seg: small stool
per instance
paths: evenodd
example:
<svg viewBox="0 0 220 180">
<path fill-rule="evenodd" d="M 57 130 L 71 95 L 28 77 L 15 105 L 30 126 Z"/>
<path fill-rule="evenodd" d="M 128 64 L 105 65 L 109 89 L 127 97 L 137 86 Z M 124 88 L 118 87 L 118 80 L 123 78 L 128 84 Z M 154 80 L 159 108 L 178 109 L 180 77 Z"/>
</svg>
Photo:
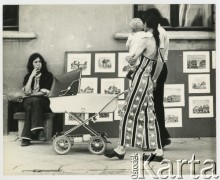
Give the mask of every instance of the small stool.
<svg viewBox="0 0 220 180">
<path fill-rule="evenodd" d="M 44 129 L 46 136 L 47 140 L 50 140 L 52 138 L 53 128 L 53 120 L 54 114 L 52 113 L 44 113 L 43 115 L 44 125 Z M 14 120 L 18 120 L 18 133 L 19 139 L 21 139 L 21 135 L 23 130 L 25 118 L 25 112 L 18 112 L 14 114 L 13 117 Z"/>
</svg>

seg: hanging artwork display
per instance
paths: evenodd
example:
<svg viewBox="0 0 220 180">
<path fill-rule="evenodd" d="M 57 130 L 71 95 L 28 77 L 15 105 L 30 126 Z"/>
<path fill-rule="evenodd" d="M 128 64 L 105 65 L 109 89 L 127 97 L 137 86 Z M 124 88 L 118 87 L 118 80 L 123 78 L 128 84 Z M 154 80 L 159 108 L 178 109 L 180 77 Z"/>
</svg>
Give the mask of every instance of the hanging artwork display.
<svg viewBox="0 0 220 180">
<path fill-rule="evenodd" d="M 122 119 L 120 115 L 121 113 L 121 111 L 123 107 L 125 102 L 123 101 L 118 101 L 118 105 L 114 113 L 114 120 L 121 120 Z"/>
<path fill-rule="evenodd" d="M 190 96 L 189 99 L 189 118 L 200 118 L 213 117 L 213 96 Z"/>
<path fill-rule="evenodd" d="M 66 52 L 66 72 L 69 72 L 79 68 L 80 68 L 84 69 L 82 71 L 82 75 L 91 75 L 91 53 L 80 53 L 70 52 Z"/>
<path fill-rule="evenodd" d="M 97 91 L 98 85 L 98 78 L 81 78 L 80 93 L 91 93 L 93 94 L 99 92 Z"/>
<path fill-rule="evenodd" d="M 129 64 L 128 63 L 125 58 L 128 56 L 128 52 L 121 52 L 123 53 L 118 53 L 118 77 L 126 77 L 126 75 L 128 72 L 130 68 Z"/>
<path fill-rule="evenodd" d="M 189 93 L 210 93 L 210 74 L 190 74 L 188 77 L 188 83 Z"/>
<path fill-rule="evenodd" d="M 165 110 L 165 126 L 168 127 L 182 127 L 182 108 L 167 108 L 163 109 Z"/>
<path fill-rule="evenodd" d="M 187 51 L 183 52 L 183 72 L 186 73 L 197 73 L 210 72 L 210 56 L 208 51 Z"/>
<path fill-rule="evenodd" d="M 184 84 L 165 84 L 164 89 L 164 97 L 163 101 L 164 103 L 164 107 L 170 107 L 181 106 L 185 106 L 185 101 L 184 88 Z"/>
<path fill-rule="evenodd" d="M 96 53 L 95 56 L 95 70 L 96 74 L 97 72 L 106 73 L 114 73 L 115 71 L 115 53 Z"/>
<path fill-rule="evenodd" d="M 65 113 L 65 125 L 79 125 L 79 123 L 71 116 L 67 113 Z M 88 114 L 84 113 L 76 113 L 74 114 L 84 120 L 87 119 L 88 119 Z M 88 125 L 89 123 L 90 122 L 85 123 Z"/>
<path fill-rule="evenodd" d="M 101 93 L 104 94 L 114 94 L 116 95 L 124 91 L 124 78 L 105 78 L 101 79 Z M 120 96 L 119 99 L 124 99 L 124 94 Z"/>
</svg>

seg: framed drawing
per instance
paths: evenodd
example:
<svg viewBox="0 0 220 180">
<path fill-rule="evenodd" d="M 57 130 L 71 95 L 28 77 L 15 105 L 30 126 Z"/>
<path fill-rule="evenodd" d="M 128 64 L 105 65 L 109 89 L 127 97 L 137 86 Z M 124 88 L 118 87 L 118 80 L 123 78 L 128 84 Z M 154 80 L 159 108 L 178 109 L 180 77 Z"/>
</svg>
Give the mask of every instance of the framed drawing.
<svg viewBox="0 0 220 180">
<path fill-rule="evenodd" d="M 98 84 L 98 78 L 81 78 L 80 93 L 95 93 L 95 95 L 98 91 L 97 90 L 98 86 L 97 82 Z"/>
<path fill-rule="evenodd" d="M 216 69 L 216 51 L 212 51 L 212 69 Z"/>
<path fill-rule="evenodd" d="M 122 119 L 120 115 L 122 109 L 124 105 L 124 101 L 118 101 L 118 105 L 114 113 L 114 120 L 121 120 Z"/>
<path fill-rule="evenodd" d="M 121 52 L 123 53 L 118 53 L 118 77 L 126 77 L 126 75 L 128 72 L 130 68 L 129 67 L 128 63 L 125 58 L 126 58 L 127 55 L 128 57 L 128 52 Z"/>
<path fill-rule="evenodd" d="M 124 78 L 105 78 L 101 79 L 101 93 L 104 94 L 114 94 L 116 95 L 124 91 Z M 119 99 L 124 99 L 124 94 L 120 96 Z"/>
<path fill-rule="evenodd" d="M 188 75 L 188 83 L 189 93 L 210 93 L 210 74 L 190 74 L 192 75 Z"/>
<path fill-rule="evenodd" d="M 79 125 L 79 123 L 67 113 L 65 113 L 65 125 Z M 84 119 L 82 120 L 88 119 L 89 115 L 88 117 L 88 114 L 82 113 L 75 113 L 75 115 L 76 115 L 82 119 Z M 89 123 L 90 122 L 85 123 L 88 125 Z"/>
<path fill-rule="evenodd" d="M 97 118 L 96 122 L 109 122 L 113 121 L 113 113 L 101 113 L 95 118 Z"/>
<path fill-rule="evenodd" d="M 182 108 L 165 108 L 165 126 L 168 127 L 182 127 Z"/>
<path fill-rule="evenodd" d="M 66 72 L 70 72 L 71 71 L 79 68 L 80 67 L 84 67 L 84 69 L 82 71 L 82 75 L 91 75 L 91 53 L 78 53 L 70 52 L 66 52 Z"/>
<path fill-rule="evenodd" d="M 186 51 L 188 52 L 183 52 L 183 72 L 186 73 L 197 73 L 210 72 L 210 61 L 209 52 L 207 51 Z"/>
<path fill-rule="evenodd" d="M 184 88 L 184 84 L 165 84 L 164 89 L 164 97 L 163 101 L 164 103 L 164 107 L 170 107 L 181 106 L 185 106 L 185 101 Z"/>
<path fill-rule="evenodd" d="M 108 73 L 114 73 L 115 71 L 115 53 L 96 53 L 95 56 L 95 72 Z"/>
<path fill-rule="evenodd" d="M 189 118 L 202 118 L 213 117 L 213 96 L 193 96 L 189 97 Z"/>
</svg>

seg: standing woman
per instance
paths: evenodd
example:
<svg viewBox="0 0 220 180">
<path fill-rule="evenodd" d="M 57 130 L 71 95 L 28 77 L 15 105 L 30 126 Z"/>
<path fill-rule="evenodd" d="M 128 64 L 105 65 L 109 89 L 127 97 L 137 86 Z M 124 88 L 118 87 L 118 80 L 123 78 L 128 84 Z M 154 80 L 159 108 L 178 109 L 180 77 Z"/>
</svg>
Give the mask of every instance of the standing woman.
<svg viewBox="0 0 220 180">
<path fill-rule="evenodd" d="M 46 63 L 44 59 L 40 54 L 36 53 L 33 53 L 29 58 L 29 60 L 27 66 L 28 73 L 24 78 L 22 92 L 23 92 L 25 97 L 23 100 L 23 107 L 26 114 L 24 126 L 21 138 L 22 138 L 22 141 L 21 146 L 26 146 L 30 145 L 30 142 L 34 136 L 38 138 L 38 140 L 44 141 L 46 139 L 44 131 L 43 120 L 43 113 L 46 112 L 51 112 L 50 108 L 49 106 L 50 102 L 48 98 L 53 81 L 53 75 L 47 70 Z"/>
<path fill-rule="evenodd" d="M 115 148 L 108 152 L 105 152 L 105 156 L 110 158 L 114 157 L 118 157 L 119 159 L 123 159 L 126 152 L 126 147 L 136 147 L 148 149 L 154 149 L 155 151 L 148 158 L 150 162 L 153 158 L 162 160 L 163 155 L 163 151 L 161 142 L 160 129 L 156 116 L 154 105 L 154 100 L 153 93 L 156 82 L 158 77 L 157 68 L 154 68 L 160 63 L 157 63 L 160 55 L 158 52 L 160 45 L 159 33 L 158 29 L 159 19 L 154 14 L 144 18 L 144 20 L 146 35 L 140 42 L 134 57 L 129 58 L 129 62 L 132 66 L 140 57 L 140 62 L 139 66 L 135 72 L 133 76 L 131 85 L 130 90 L 126 98 L 124 106 L 122 110 L 122 118 L 119 129 L 120 131 L 120 137 L 119 146 Z"/>
</svg>

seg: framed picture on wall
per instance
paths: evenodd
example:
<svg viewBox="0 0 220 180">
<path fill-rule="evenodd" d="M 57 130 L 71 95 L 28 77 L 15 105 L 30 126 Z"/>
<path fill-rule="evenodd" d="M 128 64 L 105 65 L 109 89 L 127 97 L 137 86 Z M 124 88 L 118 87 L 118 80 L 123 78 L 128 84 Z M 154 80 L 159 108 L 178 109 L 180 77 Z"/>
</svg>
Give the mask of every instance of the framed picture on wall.
<svg viewBox="0 0 220 180">
<path fill-rule="evenodd" d="M 65 125 L 79 125 L 79 123 L 71 116 L 67 113 L 65 113 Z M 88 119 L 89 115 L 85 113 L 76 113 L 74 114 L 84 120 L 87 119 Z M 90 122 L 85 123 L 88 125 L 89 123 Z"/>
<path fill-rule="evenodd" d="M 185 101 L 184 88 L 184 84 L 165 84 L 164 89 L 164 97 L 163 101 L 164 103 L 164 107 L 170 107 L 181 106 L 185 106 Z"/>
<path fill-rule="evenodd" d="M 120 115 L 122 109 L 124 105 L 125 101 L 118 101 L 118 105 L 115 111 L 114 112 L 114 120 L 121 120 L 122 119 Z"/>
<path fill-rule="evenodd" d="M 114 73 L 115 71 L 115 53 L 96 53 L 95 56 L 95 72 L 108 73 Z"/>
<path fill-rule="evenodd" d="M 210 72 L 210 59 L 209 52 L 207 51 L 185 51 L 187 52 L 183 52 L 183 72 L 186 73 L 199 73 Z"/>
<path fill-rule="evenodd" d="M 212 69 L 216 69 L 216 51 L 212 51 Z"/>
<path fill-rule="evenodd" d="M 125 58 L 126 58 L 127 55 L 128 57 L 128 52 L 120 52 L 122 53 L 118 53 L 118 77 L 126 77 L 126 75 L 128 72 L 130 68 L 128 63 Z"/>
<path fill-rule="evenodd" d="M 101 79 L 101 93 L 104 94 L 114 94 L 116 95 L 124 91 L 124 78 L 105 78 Z M 119 99 L 124 99 L 124 94 L 120 96 Z"/>
<path fill-rule="evenodd" d="M 98 78 L 81 78 L 80 93 L 91 93 L 95 94 L 93 93 L 97 94 L 98 90 L 97 92 L 98 84 Z"/>
<path fill-rule="evenodd" d="M 97 119 L 96 122 L 109 122 L 113 121 L 113 113 L 101 113 L 95 118 Z"/>
<path fill-rule="evenodd" d="M 167 108 L 163 109 L 165 110 L 165 126 L 168 127 L 182 127 L 182 108 Z"/>
<path fill-rule="evenodd" d="M 213 117 L 213 96 L 193 96 L 189 97 L 189 118 L 202 118 Z"/>
<path fill-rule="evenodd" d="M 77 69 L 81 67 L 83 67 L 82 74 L 83 75 L 91 75 L 91 53 L 78 53 L 70 52 L 66 52 L 66 72 L 69 72 L 73 70 Z"/>
<path fill-rule="evenodd" d="M 190 74 L 192 75 L 188 75 L 188 83 L 189 93 L 210 93 L 210 74 Z"/>
</svg>

